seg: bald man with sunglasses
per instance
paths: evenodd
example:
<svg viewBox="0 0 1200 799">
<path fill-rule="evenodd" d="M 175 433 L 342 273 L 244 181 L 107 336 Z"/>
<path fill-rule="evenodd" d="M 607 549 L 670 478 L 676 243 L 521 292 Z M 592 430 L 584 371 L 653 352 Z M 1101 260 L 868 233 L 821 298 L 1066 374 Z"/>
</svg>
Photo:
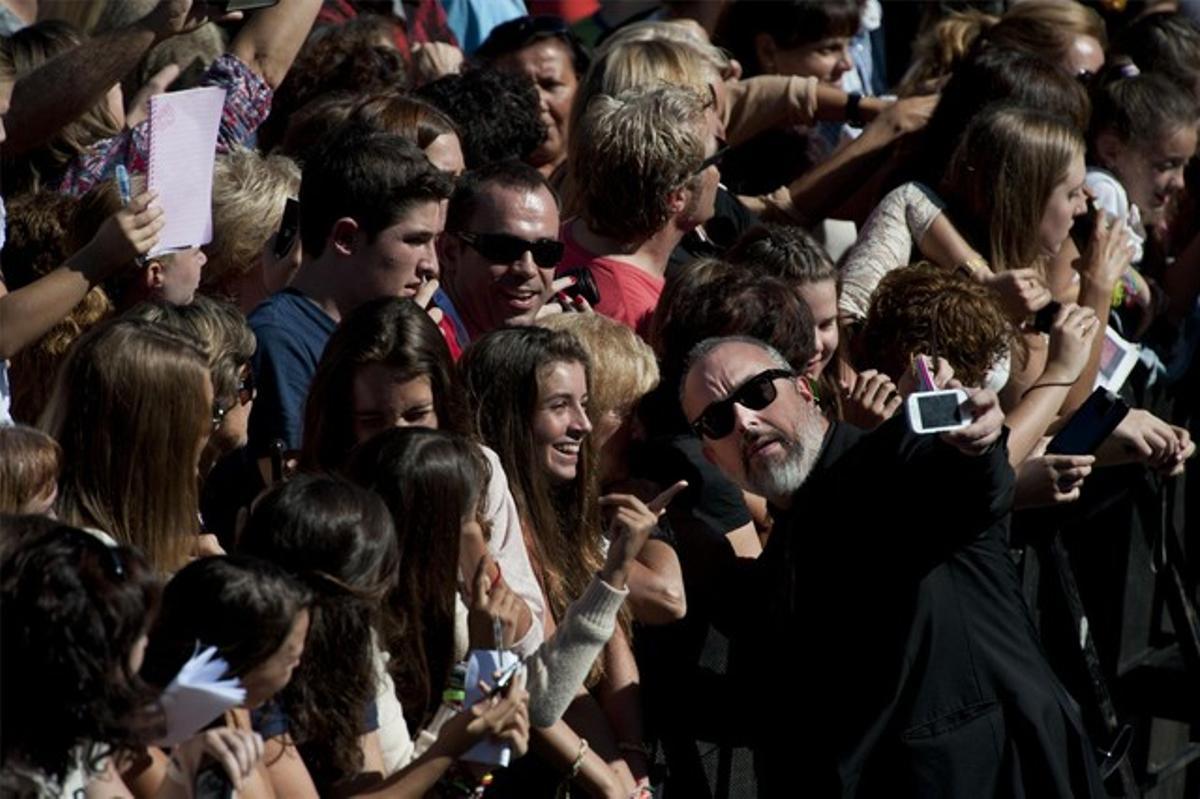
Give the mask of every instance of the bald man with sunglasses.
<svg viewBox="0 0 1200 799">
<path fill-rule="evenodd" d="M 801 795 L 845 797 L 976 796 L 1104 797 L 1105 793 L 1077 706 L 1052 672 L 1041 651 L 1007 547 L 1014 478 L 1007 461 L 1006 432 L 995 392 L 969 388 L 962 410 L 971 422 L 948 434 L 916 435 L 902 413 L 868 433 L 822 417 L 807 383 L 778 353 L 757 340 L 736 337 L 703 341 L 692 352 L 681 388 L 682 407 L 708 458 L 741 487 L 768 497 L 775 527 L 758 560 L 727 559 L 727 628 L 750 662 L 770 667 L 764 678 L 775 687 L 767 698 L 760 680 L 747 687 L 756 694 L 731 703 L 750 710 L 739 723 L 757 739 L 760 797 Z M 936 381 L 944 386 L 952 377 L 945 366 Z"/>
</svg>

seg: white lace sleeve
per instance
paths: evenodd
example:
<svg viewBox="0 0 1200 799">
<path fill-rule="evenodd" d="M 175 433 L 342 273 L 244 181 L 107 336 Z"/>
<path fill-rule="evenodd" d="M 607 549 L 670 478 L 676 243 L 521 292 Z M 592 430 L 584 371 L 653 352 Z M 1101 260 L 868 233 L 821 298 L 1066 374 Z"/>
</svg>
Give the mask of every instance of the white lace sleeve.
<svg viewBox="0 0 1200 799">
<path fill-rule="evenodd" d="M 920 241 L 944 207 L 944 203 L 928 187 L 911 181 L 899 186 L 883 198 L 867 219 L 856 241 L 846 253 L 840 270 L 841 292 L 838 306 L 841 312 L 855 318 L 865 317 L 874 291 L 883 276 L 892 270 L 909 264 L 914 246 Z"/>
</svg>

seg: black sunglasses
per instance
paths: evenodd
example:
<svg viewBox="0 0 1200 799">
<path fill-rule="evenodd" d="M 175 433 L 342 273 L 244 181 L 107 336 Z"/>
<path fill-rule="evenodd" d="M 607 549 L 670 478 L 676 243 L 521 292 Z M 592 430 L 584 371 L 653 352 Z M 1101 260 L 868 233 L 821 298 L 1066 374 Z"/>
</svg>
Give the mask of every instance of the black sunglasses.
<svg viewBox="0 0 1200 799">
<path fill-rule="evenodd" d="M 508 234 L 460 232 L 456 235 L 485 258 L 496 263 L 511 263 L 521 259 L 525 252 L 530 252 L 536 265 L 543 269 L 551 269 L 557 266 L 563 257 L 565 246 L 561 241 L 544 238 L 532 241 Z"/>
<path fill-rule="evenodd" d="M 718 147 L 714 153 L 703 160 L 700 165 L 693 174 L 698 175 L 710 167 L 719 165 L 727 154 L 730 148 L 726 141 L 718 138 L 717 143 Z"/>
<path fill-rule="evenodd" d="M 691 428 L 696 435 L 714 440 L 725 438 L 734 428 L 734 405 L 738 404 L 750 410 L 762 410 L 774 402 L 778 394 L 774 381 L 780 378 L 790 378 L 796 376 L 793 371 L 785 369 L 771 369 L 760 373 L 746 381 L 725 399 L 710 404 L 692 424 Z"/>
</svg>

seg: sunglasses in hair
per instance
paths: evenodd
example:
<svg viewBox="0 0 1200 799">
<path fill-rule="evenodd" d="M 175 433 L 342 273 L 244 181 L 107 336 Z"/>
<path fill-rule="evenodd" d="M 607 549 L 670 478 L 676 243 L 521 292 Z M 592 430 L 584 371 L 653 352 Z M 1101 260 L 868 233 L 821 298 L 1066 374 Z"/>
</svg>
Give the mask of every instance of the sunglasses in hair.
<svg viewBox="0 0 1200 799">
<path fill-rule="evenodd" d="M 796 375 L 793 371 L 785 369 L 769 369 L 758 374 L 746 381 L 725 399 L 711 403 L 690 426 L 696 435 L 713 440 L 724 438 L 733 431 L 735 419 L 734 404 L 756 411 L 765 409 L 774 402 L 778 394 L 774 381 L 781 378 L 791 378 Z"/>
<path fill-rule="evenodd" d="M 561 241 L 543 238 L 532 241 L 508 234 L 490 233 L 458 232 L 457 237 L 470 246 L 485 258 L 496 263 L 512 263 L 522 258 L 526 252 L 530 252 L 536 265 L 542 269 L 551 269 L 557 266 L 563 257 L 565 246 Z"/>
<path fill-rule="evenodd" d="M 256 388 L 253 371 L 248 363 L 244 363 L 239 371 L 239 381 L 236 389 L 238 404 L 245 405 L 252 401 L 256 395 Z M 225 416 L 235 406 L 223 407 L 214 401 L 211 418 L 212 428 L 214 432 L 222 425 Z"/>
</svg>

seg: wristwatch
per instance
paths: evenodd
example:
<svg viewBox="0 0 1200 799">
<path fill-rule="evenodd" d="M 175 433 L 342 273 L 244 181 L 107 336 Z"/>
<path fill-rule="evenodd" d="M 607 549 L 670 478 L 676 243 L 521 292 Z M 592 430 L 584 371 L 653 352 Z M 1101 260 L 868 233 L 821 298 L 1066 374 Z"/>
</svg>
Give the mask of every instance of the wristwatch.
<svg viewBox="0 0 1200 799">
<path fill-rule="evenodd" d="M 862 94 L 855 92 L 847 93 L 847 99 L 845 109 L 845 118 L 848 125 L 857 128 L 863 127 L 865 123 L 861 115 L 861 110 L 860 105 L 862 98 Z"/>
</svg>

